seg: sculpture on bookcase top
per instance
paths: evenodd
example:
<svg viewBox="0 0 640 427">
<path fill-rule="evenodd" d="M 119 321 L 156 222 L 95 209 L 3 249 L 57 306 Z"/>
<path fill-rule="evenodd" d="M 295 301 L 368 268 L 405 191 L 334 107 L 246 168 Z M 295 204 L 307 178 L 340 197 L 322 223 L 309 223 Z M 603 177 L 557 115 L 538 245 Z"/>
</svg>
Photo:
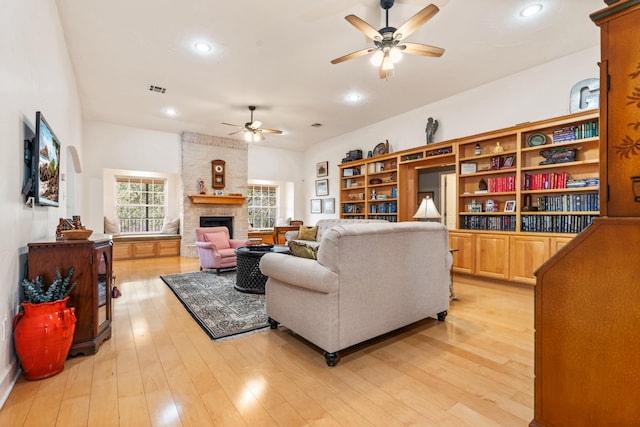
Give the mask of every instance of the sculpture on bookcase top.
<svg viewBox="0 0 640 427">
<path fill-rule="evenodd" d="M 427 121 L 426 128 L 425 127 L 426 139 L 426 144 L 430 144 L 434 142 L 434 135 L 437 130 L 439 125 L 438 120 L 435 120 L 431 117 L 429 117 Z"/>
<path fill-rule="evenodd" d="M 198 182 L 198 188 L 199 194 L 203 195 L 206 194 L 205 189 L 205 184 L 203 179 L 199 177 Z"/>
</svg>

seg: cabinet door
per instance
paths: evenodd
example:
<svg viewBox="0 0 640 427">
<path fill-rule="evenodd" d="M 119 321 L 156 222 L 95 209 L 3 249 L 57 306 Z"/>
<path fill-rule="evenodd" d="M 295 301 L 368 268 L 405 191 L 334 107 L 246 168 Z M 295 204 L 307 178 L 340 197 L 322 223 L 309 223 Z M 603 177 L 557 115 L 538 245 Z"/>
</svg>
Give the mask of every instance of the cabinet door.
<svg viewBox="0 0 640 427">
<path fill-rule="evenodd" d="M 550 252 L 549 256 L 552 256 L 564 246 L 574 238 L 572 237 L 551 237 L 550 240 Z"/>
<path fill-rule="evenodd" d="M 550 257 L 550 248 L 549 237 L 537 236 L 511 236 L 509 252 L 510 256 L 509 273 L 509 279 L 515 281 L 523 283 L 532 284 L 536 284 L 536 279 L 533 272 L 542 265 Z"/>
<path fill-rule="evenodd" d="M 506 280 L 508 276 L 509 264 L 509 235 L 485 234 L 477 234 L 475 237 L 475 260 L 476 274 L 487 277 Z"/>
<path fill-rule="evenodd" d="M 94 316 L 98 321 L 92 322 L 95 326 L 93 333 L 93 337 L 97 336 L 109 326 L 111 321 L 111 278 L 112 272 L 111 259 L 111 248 L 107 246 L 103 246 L 95 251 L 96 269 L 94 286 L 96 286 L 96 313 Z"/>
<path fill-rule="evenodd" d="M 471 233 L 465 233 L 449 232 L 449 239 L 450 247 L 453 251 L 453 270 L 460 273 L 473 274 L 474 270 L 475 249 L 474 242 L 474 235 Z"/>
</svg>

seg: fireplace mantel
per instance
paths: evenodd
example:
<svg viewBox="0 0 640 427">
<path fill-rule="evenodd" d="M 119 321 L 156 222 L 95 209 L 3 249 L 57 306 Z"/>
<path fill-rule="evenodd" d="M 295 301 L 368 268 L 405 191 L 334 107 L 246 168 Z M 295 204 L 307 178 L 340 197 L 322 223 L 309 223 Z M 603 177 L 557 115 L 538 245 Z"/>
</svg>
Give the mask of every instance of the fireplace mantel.
<svg viewBox="0 0 640 427">
<path fill-rule="evenodd" d="M 244 204 L 246 197 L 241 195 L 229 195 L 223 196 L 209 195 L 193 194 L 189 194 L 188 196 L 193 204 L 211 204 L 234 205 L 240 205 Z"/>
</svg>

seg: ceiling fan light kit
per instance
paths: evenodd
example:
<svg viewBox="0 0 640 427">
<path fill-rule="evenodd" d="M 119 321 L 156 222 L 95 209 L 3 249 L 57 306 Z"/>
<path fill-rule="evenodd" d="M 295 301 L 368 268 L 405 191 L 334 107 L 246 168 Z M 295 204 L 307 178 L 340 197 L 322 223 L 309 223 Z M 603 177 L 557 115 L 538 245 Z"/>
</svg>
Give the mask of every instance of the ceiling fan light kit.
<svg viewBox="0 0 640 427">
<path fill-rule="evenodd" d="M 243 133 L 245 141 L 250 142 L 257 142 L 261 141 L 265 139 L 264 133 L 277 134 L 281 134 L 284 132 L 281 130 L 271 129 L 267 129 L 261 128 L 262 122 L 253 119 L 253 112 L 257 108 L 254 106 L 247 106 L 250 111 L 250 121 L 245 123 L 243 126 L 226 123 L 222 123 L 223 125 L 232 126 L 241 129 L 234 132 L 229 133 L 229 135 L 234 135 L 239 133 Z"/>
<path fill-rule="evenodd" d="M 389 10 L 394 4 L 394 0 L 380 0 L 380 7 L 386 11 L 386 26 L 380 30 L 376 30 L 370 25 L 355 15 L 347 15 L 345 19 L 374 42 L 375 47 L 360 50 L 332 60 L 331 64 L 336 64 L 374 52 L 370 60 L 373 65 L 379 68 L 379 77 L 384 80 L 391 75 L 394 70 L 394 66 L 402 57 L 402 53 L 434 57 L 439 57 L 444 53 L 444 49 L 428 45 L 413 43 L 407 43 L 401 40 L 407 37 L 429 20 L 439 11 L 438 7 L 432 4 L 428 5 L 413 16 L 398 28 L 389 26 Z"/>
</svg>

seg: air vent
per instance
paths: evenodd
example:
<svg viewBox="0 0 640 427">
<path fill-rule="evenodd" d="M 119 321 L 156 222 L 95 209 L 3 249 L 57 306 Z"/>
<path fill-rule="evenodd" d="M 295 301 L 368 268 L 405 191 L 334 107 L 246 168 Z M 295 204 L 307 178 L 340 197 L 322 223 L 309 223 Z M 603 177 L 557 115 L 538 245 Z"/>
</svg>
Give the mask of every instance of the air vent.
<svg viewBox="0 0 640 427">
<path fill-rule="evenodd" d="M 311 127 L 315 127 L 317 128 L 323 126 L 321 123 L 316 123 L 318 122 L 311 124 Z"/>
<path fill-rule="evenodd" d="M 164 94 L 166 92 L 166 88 L 161 87 L 153 85 L 150 85 L 149 88 L 149 90 L 155 92 Z"/>
</svg>

